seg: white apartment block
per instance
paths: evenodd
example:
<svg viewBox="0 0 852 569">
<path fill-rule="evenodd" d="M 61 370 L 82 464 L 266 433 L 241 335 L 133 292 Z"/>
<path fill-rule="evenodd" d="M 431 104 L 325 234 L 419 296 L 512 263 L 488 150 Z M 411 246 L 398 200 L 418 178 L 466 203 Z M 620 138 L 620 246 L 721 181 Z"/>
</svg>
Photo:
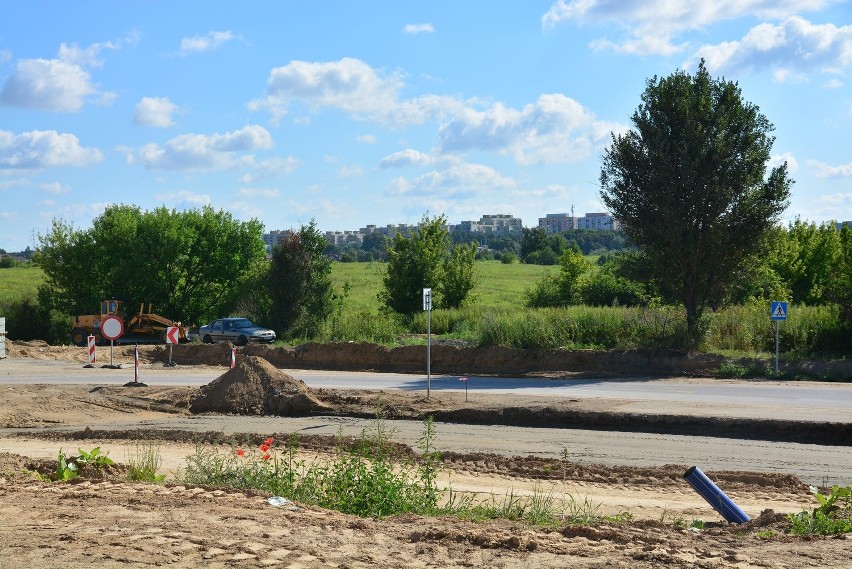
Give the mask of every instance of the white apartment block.
<svg viewBox="0 0 852 569">
<path fill-rule="evenodd" d="M 544 229 L 548 233 L 557 233 L 578 228 L 578 218 L 568 214 L 569 213 L 554 213 L 552 214 L 548 214 L 543 218 L 539 218 L 538 222 L 538 226 Z"/>
<path fill-rule="evenodd" d="M 482 216 L 479 221 L 470 220 L 466 221 L 462 221 L 457 225 L 450 226 L 450 231 L 464 231 L 472 233 L 508 233 L 519 232 L 523 230 L 522 220 L 509 214 L 487 214 Z"/>
</svg>

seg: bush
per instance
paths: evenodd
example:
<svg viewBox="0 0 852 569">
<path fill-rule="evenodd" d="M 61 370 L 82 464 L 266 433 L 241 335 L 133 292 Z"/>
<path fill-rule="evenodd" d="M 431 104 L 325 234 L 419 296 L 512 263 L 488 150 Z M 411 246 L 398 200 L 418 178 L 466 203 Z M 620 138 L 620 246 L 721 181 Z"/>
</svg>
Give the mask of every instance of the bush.
<svg viewBox="0 0 852 569">
<path fill-rule="evenodd" d="M 31 297 L 18 300 L 11 300 L 0 304 L 0 315 L 5 316 L 7 334 L 10 339 L 25 341 L 36 340 L 43 340 L 51 344 L 68 344 L 71 317 L 45 308 L 36 300 Z"/>
</svg>

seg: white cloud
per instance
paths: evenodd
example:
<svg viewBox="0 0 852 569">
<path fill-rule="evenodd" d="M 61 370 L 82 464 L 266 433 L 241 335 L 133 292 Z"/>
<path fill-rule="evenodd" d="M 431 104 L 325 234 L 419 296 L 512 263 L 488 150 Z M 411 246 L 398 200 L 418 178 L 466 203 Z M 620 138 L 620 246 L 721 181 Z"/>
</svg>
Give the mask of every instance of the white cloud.
<svg viewBox="0 0 852 569">
<path fill-rule="evenodd" d="M 163 98 L 143 97 L 136 106 L 133 120 L 135 124 L 144 126 L 165 127 L 172 126 L 174 123 L 172 115 L 181 111 L 181 108 L 173 103 L 167 98 Z"/>
<path fill-rule="evenodd" d="M 54 59 L 32 59 L 19 61 L 13 74 L 7 78 L 0 93 L 0 105 L 28 108 L 34 108 L 59 112 L 75 112 L 80 110 L 84 103 L 85 97 L 96 92 L 88 72 L 79 66 Z"/>
<path fill-rule="evenodd" d="M 271 188 L 255 188 L 243 187 L 238 190 L 237 195 L 238 197 L 255 198 L 273 198 L 278 197 L 280 193 L 277 189 Z"/>
<path fill-rule="evenodd" d="M 515 187 L 515 180 L 505 177 L 495 170 L 485 165 L 468 163 L 450 167 L 446 170 L 429 172 L 410 181 L 403 177 L 398 178 L 392 181 L 388 191 L 389 195 L 440 195 L 446 198 L 454 198 L 458 199 L 472 197 L 477 194 L 490 192 L 494 190 L 507 190 Z"/>
<path fill-rule="evenodd" d="M 54 182 L 52 183 L 46 183 L 41 185 L 40 187 L 43 192 L 48 194 L 57 195 L 67 194 L 71 192 L 71 188 L 67 186 L 64 186 L 58 182 Z"/>
<path fill-rule="evenodd" d="M 499 103 L 484 111 L 466 110 L 457 118 L 441 126 L 439 133 L 439 145 L 442 153 L 463 152 L 474 149 L 492 150 L 502 154 L 509 154 L 520 164 L 560 163 L 577 161 L 588 157 L 594 148 L 606 144 L 612 131 L 620 132 L 626 130 L 624 126 L 597 120 L 594 114 L 576 101 L 561 94 L 544 94 L 535 102 L 519 110 L 508 108 Z"/>
<path fill-rule="evenodd" d="M 361 166 L 346 166 L 344 165 L 339 168 L 337 172 L 337 177 L 342 178 L 360 177 L 363 176 L 363 170 Z"/>
<path fill-rule="evenodd" d="M 338 61 L 321 62 L 292 61 L 287 65 L 272 69 L 267 82 L 267 98 L 251 102 L 249 106 L 252 110 L 267 109 L 277 117 L 285 115 L 290 104 L 299 101 L 313 109 L 328 107 L 336 108 L 359 117 L 371 118 L 386 116 L 388 109 L 396 106 L 398 92 L 402 86 L 402 80 L 396 73 L 383 77 L 367 64 L 360 60 L 351 58 L 344 58 Z"/>
<path fill-rule="evenodd" d="M 852 177 L 852 163 L 843 164 L 834 166 L 815 160 L 808 160 L 806 164 L 814 170 L 816 177 L 824 179 L 827 178 L 841 178 Z"/>
<path fill-rule="evenodd" d="M 291 173 L 301 166 L 301 161 L 294 157 L 289 156 L 285 157 L 276 157 L 266 160 L 255 162 L 252 160 L 246 160 L 245 167 L 250 168 L 251 172 L 242 176 L 239 181 L 244 184 L 250 184 L 259 180 L 268 179 L 283 176 Z"/>
<path fill-rule="evenodd" d="M 832 78 L 827 81 L 823 83 L 822 87 L 826 89 L 835 89 L 842 88 L 845 84 L 837 78 Z"/>
<path fill-rule="evenodd" d="M 11 180 L 0 181 L 0 191 L 5 190 L 9 190 L 14 188 L 26 186 L 30 184 L 30 181 L 24 178 L 20 178 Z M 2 134 L 0 132 L 0 137 Z"/>
<path fill-rule="evenodd" d="M 0 50 L 0 64 L 3 64 L 9 61 L 11 61 L 12 57 L 12 53 L 10 51 L 6 50 Z"/>
<path fill-rule="evenodd" d="M 154 194 L 155 199 L 160 202 L 186 206 L 190 208 L 197 208 L 211 204 L 211 197 L 206 194 L 202 194 L 185 190 L 179 190 L 174 192 Z"/>
<path fill-rule="evenodd" d="M 20 216 L 18 212 L 12 211 L 0 211 L 0 219 L 7 221 L 17 221 Z"/>
<path fill-rule="evenodd" d="M 361 143 L 368 144 L 375 144 L 377 141 L 377 137 L 373 135 L 368 134 L 366 135 L 360 135 L 356 137 L 356 140 Z"/>
<path fill-rule="evenodd" d="M 514 190 L 509 193 L 510 196 L 524 198 L 567 198 L 576 195 L 577 191 L 558 184 L 553 184 L 544 187 L 528 189 L 522 189 Z"/>
<path fill-rule="evenodd" d="M 243 164 L 252 165 L 253 156 L 246 156 L 241 158 L 240 154 L 262 149 L 267 149 L 273 147 L 273 141 L 269 132 L 261 126 L 249 125 L 238 130 L 223 134 L 216 133 L 211 135 L 191 134 L 181 135 L 170 140 L 162 147 L 153 143 L 144 146 L 137 151 L 129 151 L 126 156 L 130 164 L 140 164 L 149 169 L 214 171 L 227 169 Z"/>
<path fill-rule="evenodd" d="M 94 85 L 86 68 L 96 68 L 104 66 L 100 54 L 104 49 L 116 50 L 127 44 L 135 43 L 137 36 L 131 34 L 124 39 L 112 42 L 95 43 L 85 48 L 61 43 L 57 59 L 28 59 L 18 61 L 15 70 L 6 80 L 0 92 L 0 105 L 27 108 L 33 108 L 59 112 L 75 112 L 81 110 L 87 96 L 96 94 L 95 102 L 102 104 L 110 104 L 116 97 L 115 93 L 105 92 L 99 93 Z"/>
<path fill-rule="evenodd" d="M 188 38 L 182 38 L 180 46 L 180 55 L 187 55 L 214 50 L 228 42 L 237 38 L 231 31 L 212 31 L 204 36 L 196 36 Z"/>
<path fill-rule="evenodd" d="M 780 19 L 805 12 L 819 10 L 830 4 L 834 0 L 725 0 L 694 2 L 679 0 L 618 1 L 612 0 L 557 0 L 542 17 L 542 26 L 549 29 L 566 22 L 595 25 L 607 25 L 627 30 L 629 39 L 609 40 L 597 40 L 592 44 L 598 48 L 607 48 L 626 53 L 669 55 L 684 49 L 685 44 L 674 44 L 673 40 L 685 31 L 702 29 L 719 22 L 747 17 Z"/>
<path fill-rule="evenodd" d="M 802 80 L 804 72 L 815 69 L 827 73 L 840 73 L 852 65 L 852 25 L 837 27 L 832 24 L 815 24 L 795 15 L 778 24 L 763 23 L 750 29 L 741 40 L 701 46 L 695 54 L 694 60 L 705 59 L 708 70 L 721 73 L 766 68 L 773 69 L 776 81 Z"/>
<path fill-rule="evenodd" d="M 771 168 L 777 167 L 786 162 L 790 174 L 797 173 L 799 165 L 797 160 L 791 152 L 786 152 L 782 154 L 771 156 L 768 166 Z"/>
<path fill-rule="evenodd" d="M 93 164 L 102 160 L 102 155 L 99 150 L 92 148 L 86 148 L 81 146 L 77 137 L 71 134 L 61 134 L 54 131 L 34 131 L 26 132 L 16 135 L 12 132 L 0 130 L 0 168 L 25 169 L 35 169 L 58 166 L 70 166 L 81 167 Z"/>
<path fill-rule="evenodd" d="M 378 165 L 382 168 L 386 168 L 412 166 L 426 166 L 432 164 L 435 160 L 432 156 L 413 149 L 406 149 L 387 156 L 382 159 Z"/>
<path fill-rule="evenodd" d="M 403 28 L 403 32 L 407 34 L 412 34 L 431 33 L 435 32 L 434 27 L 431 23 L 423 23 L 419 24 L 408 24 Z"/>
</svg>

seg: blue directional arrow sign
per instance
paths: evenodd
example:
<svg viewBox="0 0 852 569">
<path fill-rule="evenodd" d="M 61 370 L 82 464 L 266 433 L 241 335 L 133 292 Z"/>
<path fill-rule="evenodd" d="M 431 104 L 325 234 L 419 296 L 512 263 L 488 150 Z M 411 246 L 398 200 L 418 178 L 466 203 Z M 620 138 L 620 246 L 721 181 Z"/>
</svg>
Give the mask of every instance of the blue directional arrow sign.
<svg viewBox="0 0 852 569">
<path fill-rule="evenodd" d="M 782 321 L 787 319 L 788 306 L 787 302 L 781 301 L 771 301 L 771 320 Z"/>
</svg>

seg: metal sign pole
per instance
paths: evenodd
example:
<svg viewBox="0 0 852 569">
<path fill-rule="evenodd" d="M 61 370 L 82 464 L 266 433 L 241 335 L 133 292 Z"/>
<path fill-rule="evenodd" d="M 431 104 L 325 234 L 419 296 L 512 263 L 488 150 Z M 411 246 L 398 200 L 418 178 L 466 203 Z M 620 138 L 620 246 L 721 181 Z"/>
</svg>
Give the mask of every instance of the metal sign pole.
<svg viewBox="0 0 852 569">
<path fill-rule="evenodd" d="M 780 321 L 776 319 L 776 352 L 775 365 L 775 369 L 776 375 L 779 371 L 779 353 L 780 325 Z"/>
<path fill-rule="evenodd" d="M 423 310 L 427 312 L 427 400 L 430 396 L 431 388 L 431 311 L 432 305 L 431 292 L 431 288 L 423 288 Z"/>
<path fill-rule="evenodd" d="M 113 349 L 114 341 L 112 338 L 110 341 L 110 368 L 114 367 L 113 366 Z"/>
<path fill-rule="evenodd" d="M 427 310 L 427 398 L 431 397 L 430 396 L 431 380 L 431 310 Z"/>
</svg>

